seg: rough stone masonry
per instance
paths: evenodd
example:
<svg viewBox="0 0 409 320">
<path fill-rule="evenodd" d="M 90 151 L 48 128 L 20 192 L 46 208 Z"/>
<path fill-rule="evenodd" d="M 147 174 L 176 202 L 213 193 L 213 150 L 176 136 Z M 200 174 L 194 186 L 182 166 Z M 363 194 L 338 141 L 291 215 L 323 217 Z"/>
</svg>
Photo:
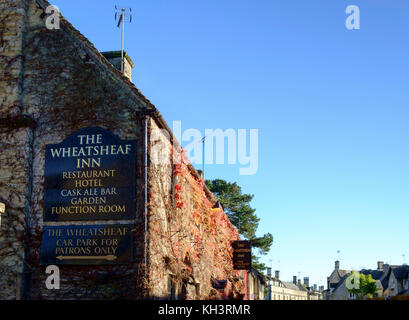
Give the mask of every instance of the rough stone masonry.
<svg viewBox="0 0 409 320">
<path fill-rule="evenodd" d="M 184 154 L 159 112 L 122 73 L 67 21 L 62 16 L 59 30 L 50 30 L 45 27 L 47 0 L 0 0 L 0 236 L 0 299 L 159 299 L 177 296 L 181 299 L 242 298 L 245 290 L 246 274 L 233 270 L 231 261 L 232 253 L 231 242 L 240 238 L 237 231 L 231 224 L 221 208 L 215 207 L 215 200 Z M 135 219 L 120 222 L 134 224 L 133 236 L 133 262 L 123 265 L 104 265 L 60 266 L 61 283 L 59 291 L 45 288 L 46 266 L 40 264 L 41 235 L 46 227 L 72 224 L 72 222 L 43 222 L 45 153 L 46 145 L 59 143 L 72 133 L 86 127 L 99 127 L 107 130 L 124 140 L 136 140 L 137 147 L 135 173 L 136 191 L 134 196 L 136 215 Z M 212 288 L 215 280 L 227 280 L 227 285 L 222 293 Z M 92 222 L 82 221 L 76 225 L 86 225 Z M 158 158 L 169 160 L 157 163 Z"/>
</svg>

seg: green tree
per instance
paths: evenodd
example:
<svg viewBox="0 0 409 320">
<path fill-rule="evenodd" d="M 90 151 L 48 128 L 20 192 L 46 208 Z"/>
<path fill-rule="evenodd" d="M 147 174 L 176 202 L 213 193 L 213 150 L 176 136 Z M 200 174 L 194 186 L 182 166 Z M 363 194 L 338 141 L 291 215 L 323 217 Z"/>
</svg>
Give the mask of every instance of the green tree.
<svg viewBox="0 0 409 320">
<path fill-rule="evenodd" d="M 377 289 L 376 282 L 373 278 L 371 274 L 366 275 L 355 271 L 352 271 L 346 278 L 346 287 L 349 293 L 356 295 L 357 299 L 360 300 L 364 299 L 365 296 L 371 298 L 376 293 Z"/>
<path fill-rule="evenodd" d="M 251 207 L 250 203 L 254 196 L 249 194 L 242 194 L 241 187 L 234 183 L 226 182 L 225 180 L 218 179 L 214 180 L 206 180 L 206 185 L 210 191 L 212 191 L 223 206 L 225 212 L 234 226 L 238 229 L 240 234 L 246 239 L 251 241 L 253 247 L 257 248 L 258 254 L 264 255 L 268 253 L 273 243 L 273 236 L 269 233 L 268 233 L 261 237 L 256 237 L 256 233 L 260 220 L 255 213 L 255 209 Z M 259 257 L 253 254 L 252 257 L 252 264 L 255 269 L 259 271 L 262 271 L 266 269 L 265 265 L 259 261 Z"/>
</svg>

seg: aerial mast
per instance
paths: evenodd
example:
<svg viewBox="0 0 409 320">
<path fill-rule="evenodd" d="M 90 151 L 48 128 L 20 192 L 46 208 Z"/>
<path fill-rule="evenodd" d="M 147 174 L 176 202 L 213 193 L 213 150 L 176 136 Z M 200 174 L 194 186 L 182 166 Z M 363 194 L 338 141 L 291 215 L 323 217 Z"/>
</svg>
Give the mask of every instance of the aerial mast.
<svg viewBox="0 0 409 320">
<path fill-rule="evenodd" d="M 119 28 L 122 23 L 121 43 L 121 71 L 123 74 L 124 70 L 124 42 L 125 26 L 125 22 L 127 22 L 131 23 L 132 21 L 132 9 L 130 8 L 121 8 L 120 12 L 115 4 L 115 8 L 117 11 L 115 14 L 115 21 L 119 20 L 118 21 L 117 27 Z M 126 14 L 128 10 L 129 14 Z M 119 17 L 118 19 L 118 15 L 119 13 Z M 128 21 L 126 20 L 128 17 Z"/>
</svg>

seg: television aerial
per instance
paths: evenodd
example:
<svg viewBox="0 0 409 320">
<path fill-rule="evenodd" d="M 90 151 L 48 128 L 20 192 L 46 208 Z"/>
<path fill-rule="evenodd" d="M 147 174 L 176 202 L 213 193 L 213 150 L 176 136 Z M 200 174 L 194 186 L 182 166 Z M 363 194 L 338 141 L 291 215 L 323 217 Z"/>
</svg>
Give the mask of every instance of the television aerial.
<svg viewBox="0 0 409 320">
<path fill-rule="evenodd" d="M 127 8 L 124 7 L 120 9 L 119 10 L 116 4 L 115 6 L 115 11 L 116 9 L 115 16 L 115 21 L 118 21 L 117 25 L 118 29 L 122 24 L 121 43 L 121 72 L 125 71 L 124 70 L 124 41 L 125 27 L 125 23 L 127 22 L 131 23 L 132 21 L 132 8 L 129 7 Z"/>
</svg>

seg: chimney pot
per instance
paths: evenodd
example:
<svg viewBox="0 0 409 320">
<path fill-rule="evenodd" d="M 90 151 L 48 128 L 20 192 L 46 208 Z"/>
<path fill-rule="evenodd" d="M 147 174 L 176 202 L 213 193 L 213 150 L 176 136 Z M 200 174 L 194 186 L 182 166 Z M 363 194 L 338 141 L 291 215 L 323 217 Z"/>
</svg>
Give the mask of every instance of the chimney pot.
<svg viewBox="0 0 409 320">
<path fill-rule="evenodd" d="M 309 277 L 304 277 L 304 286 L 305 284 L 308 288 L 309 286 Z"/>
<path fill-rule="evenodd" d="M 340 267 L 340 263 L 337 259 L 337 261 L 335 261 L 335 268 L 337 271 Z"/>
</svg>

